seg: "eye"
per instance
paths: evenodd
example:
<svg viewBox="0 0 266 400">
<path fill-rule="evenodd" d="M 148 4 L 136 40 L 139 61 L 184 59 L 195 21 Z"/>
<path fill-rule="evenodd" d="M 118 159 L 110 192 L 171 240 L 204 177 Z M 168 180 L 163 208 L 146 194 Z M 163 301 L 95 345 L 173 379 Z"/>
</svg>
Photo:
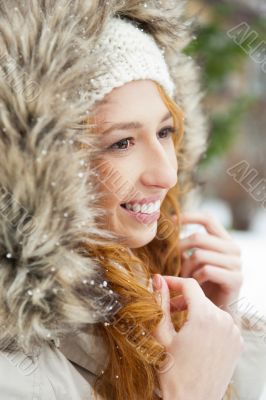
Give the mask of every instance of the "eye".
<svg viewBox="0 0 266 400">
<path fill-rule="evenodd" d="M 123 139 L 115 143 L 109 147 L 112 150 L 127 150 L 128 147 L 127 146 L 129 140 L 133 139 L 132 137 L 128 137 L 128 138 Z"/>
<path fill-rule="evenodd" d="M 177 133 L 177 132 L 176 128 L 172 127 L 165 127 L 167 128 L 163 128 L 159 133 L 159 135 L 162 133 L 166 133 L 166 136 L 163 137 L 169 137 L 169 132 L 172 136 L 172 134 Z"/>
<path fill-rule="evenodd" d="M 119 150 L 124 151 L 128 150 L 129 147 L 128 144 L 129 141 L 135 139 L 132 137 L 127 137 L 129 138 L 125 138 L 111 145 L 108 149 L 113 150 Z M 171 135 L 177 133 L 177 129 L 171 126 L 170 127 L 166 127 L 159 131 L 159 135 L 163 134 L 161 138 L 167 138 Z"/>
</svg>

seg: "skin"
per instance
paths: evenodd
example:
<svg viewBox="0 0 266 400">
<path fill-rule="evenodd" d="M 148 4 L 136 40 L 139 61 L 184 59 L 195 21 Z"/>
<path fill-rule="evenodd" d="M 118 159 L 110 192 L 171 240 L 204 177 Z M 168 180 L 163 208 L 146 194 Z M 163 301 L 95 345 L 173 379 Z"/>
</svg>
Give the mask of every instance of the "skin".
<svg viewBox="0 0 266 400">
<path fill-rule="evenodd" d="M 206 233 L 195 233 L 180 241 L 180 245 L 182 269 L 180 276 L 186 278 L 195 278 L 201 286 L 206 296 L 216 305 L 229 313 L 235 318 L 233 303 L 238 300 L 243 281 L 243 277 L 241 264 L 241 253 L 240 249 L 231 236 L 217 220 L 211 215 L 204 213 L 195 212 L 191 213 L 184 213 L 181 217 L 181 223 L 186 224 L 199 224 L 205 228 Z M 188 256 L 187 250 L 196 249 L 191 256 Z"/>
<path fill-rule="evenodd" d="M 120 87 L 113 89 L 104 99 L 106 103 L 98 104 L 93 111 L 101 137 L 101 146 L 103 150 L 99 169 L 100 175 L 104 180 L 108 173 L 113 172 L 112 176 L 101 189 L 106 195 L 103 200 L 103 204 L 109 214 L 106 222 L 107 228 L 118 234 L 131 249 L 143 246 L 150 242 L 156 236 L 158 220 L 152 224 L 143 224 L 130 215 L 121 208 L 120 204 L 131 200 L 140 199 L 155 195 L 160 195 L 163 202 L 168 190 L 177 184 L 177 162 L 173 140 L 173 134 L 169 129 L 175 126 L 171 115 L 164 122 L 160 122 L 169 111 L 162 100 L 155 84 L 149 80 L 139 80 L 127 83 Z M 143 127 L 138 129 L 118 130 L 103 134 L 114 123 L 132 121 L 141 123 Z M 109 148 L 115 144 L 116 149 Z M 127 136 L 133 138 L 126 141 Z M 117 144 L 122 139 L 123 143 Z"/>
<path fill-rule="evenodd" d="M 100 180 L 105 182 L 101 187 L 105 196 L 102 202 L 108 213 L 106 227 L 116 233 L 129 248 L 135 248 L 143 246 L 150 242 L 156 235 L 158 222 L 151 224 L 143 224 L 128 214 L 121 208 L 120 204 L 129 200 L 138 199 L 156 194 L 161 194 L 163 200 L 168 192 L 177 182 L 178 165 L 172 138 L 173 133 L 166 129 L 174 126 L 172 116 L 161 123 L 162 117 L 166 115 L 168 110 L 160 96 L 156 86 L 152 80 L 139 80 L 127 83 L 120 87 L 114 89 L 94 108 L 93 113 L 98 127 L 101 142 L 102 154 L 98 169 L 100 176 Z M 241 257 L 239 248 L 230 235 L 213 216 L 194 212 L 181 215 L 181 223 L 184 225 L 189 223 L 202 225 L 205 229 L 207 234 L 197 233 L 179 241 L 182 261 L 181 277 L 187 278 L 192 277 L 198 281 L 207 297 L 217 306 L 230 312 L 230 304 L 238 298 L 243 280 L 241 269 Z M 114 123 L 136 121 L 141 123 L 144 127 L 138 129 L 116 130 L 103 134 Z M 191 249 L 197 249 L 190 257 L 186 252 Z M 110 179 L 105 177 L 111 172 Z M 113 144 L 116 149 L 109 149 Z M 127 136 L 132 138 L 126 142 Z M 117 144 L 122 139 L 123 143 Z"/>
<path fill-rule="evenodd" d="M 154 287 L 161 292 L 162 307 L 165 315 L 156 332 L 157 339 L 174 358 L 174 366 L 164 373 L 158 375 L 164 400 L 199 399 L 220 400 L 229 382 L 243 347 L 243 340 L 235 322 L 230 315 L 230 304 L 238 298 L 242 282 L 240 250 L 226 230 L 211 216 L 195 212 L 181 215 L 181 224 L 199 224 L 205 228 L 206 234 L 196 233 L 180 241 L 181 261 L 181 277 L 161 277 L 161 283 Z M 119 204 L 132 200 L 159 194 L 163 200 L 168 192 L 177 182 L 178 165 L 172 138 L 173 133 L 166 129 L 174 126 L 172 116 L 162 122 L 162 118 L 166 115 L 168 111 L 154 83 L 148 79 L 130 82 L 113 90 L 92 110 L 98 127 L 102 152 L 98 164 L 101 191 L 104 195 L 102 204 L 108 212 L 106 228 L 116 233 L 128 247 L 134 249 L 145 245 L 154 239 L 157 231 L 157 222 L 150 224 L 142 224 L 124 211 Z M 171 321 L 171 312 L 179 309 L 188 309 L 190 317 L 189 321 L 176 333 Z M 104 134 L 105 130 L 115 123 L 137 121 L 142 124 L 142 128 L 114 131 Z M 169 297 L 169 288 L 182 290 L 183 295 L 171 303 Z M 206 374 L 199 375 L 200 370 L 205 371 L 213 370 L 213 378 L 206 380 Z M 220 378 L 217 380 L 217 369 L 212 369 L 213 361 L 220 371 Z M 190 257 L 187 251 L 196 249 Z M 110 172 L 114 172 L 109 179 L 105 179 Z M 190 385 L 191 381 L 198 381 L 197 385 Z M 125 189 L 121 195 L 121 186 Z"/>
<path fill-rule="evenodd" d="M 154 280 L 154 287 L 161 300 L 161 305 L 165 316 L 160 322 L 155 333 L 156 338 L 165 348 L 168 355 L 165 363 L 159 367 L 157 372 L 163 400 L 218 400 L 222 399 L 244 348 L 244 342 L 240 330 L 234 322 L 229 313 L 215 306 L 205 295 L 197 281 L 193 278 L 167 277 L 155 275 Z M 188 318 L 180 330 L 176 332 L 171 320 L 171 310 L 183 310 L 188 309 Z M 176 290 L 183 294 L 180 296 L 170 299 L 169 289 Z"/>
</svg>

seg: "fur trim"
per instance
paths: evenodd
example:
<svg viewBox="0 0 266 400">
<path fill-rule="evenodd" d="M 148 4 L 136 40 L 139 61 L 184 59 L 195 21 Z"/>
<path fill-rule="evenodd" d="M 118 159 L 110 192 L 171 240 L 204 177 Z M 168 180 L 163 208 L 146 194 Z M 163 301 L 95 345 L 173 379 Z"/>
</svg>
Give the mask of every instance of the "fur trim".
<svg viewBox="0 0 266 400">
<path fill-rule="evenodd" d="M 190 180 L 190 175 L 206 145 L 205 121 L 200 106 L 201 97 L 197 73 L 194 62 L 181 53 L 189 39 L 189 26 L 183 18 L 184 4 L 181 0 L 147 1 L 129 0 L 108 0 L 38 0 L 0 0 L 0 238 L 0 349 L 21 347 L 28 350 L 33 344 L 38 344 L 88 323 L 98 321 L 102 312 L 95 305 L 104 288 L 88 285 L 92 278 L 96 282 L 102 279 L 102 271 L 96 261 L 83 255 L 78 246 L 85 241 L 96 242 L 100 239 L 115 239 L 110 233 L 99 228 L 95 222 L 97 217 L 102 215 L 96 204 L 99 199 L 94 173 L 90 166 L 90 160 L 97 145 L 93 136 L 81 129 L 81 123 L 86 115 L 86 100 L 82 100 L 81 90 L 90 90 L 90 80 L 101 72 L 94 70 L 92 49 L 109 17 L 114 16 L 131 19 L 153 34 L 159 45 L 165 49 L 165 56 L 172 78 L 176 84 L 176 101 L 184 110 L 186 123 L 184 153 L 190 165 L 180 165 L 180 175 L 184 182 Z M 91 150 L 82 150 L 76 145 L 81 142 L 86 142 Z"/>
<path fill-rule="evenodd" d="M 94 175 L 91 169 L 89 152 L 77 146 L 79 139 L 93 147 L 93 139 L 88 135 L 84 139 L 77 129 L 86 114 L 86 103 L 80 100 L 77 88 L 87 82 L 86 72 L 93 75 L 93 59 L 88 54 L 87 48 L 97 31 L 97 25 L 90 20 L 97 7 L 101 16 L 106 10 L 96 3 L 86 2 L 71 2 L 56 0 L 38 1 L 2 0 L 0 4 L 0 155 L 0 346 L 1 350 L 21 347 L 27 351 L 36 345 L 88 323 L 102 320 L 104 314 L 96 302 L 107 291 L 96 283 L 102 281 L 102 272 L 96 261 L 84 256 L 78 248 L 83 241 L 96 242 L 97 238 L 111 238 L 110 234 L 96 227 L 95 218 L 101 215 L 96 206 L 95 190 L 92 183 Z M 91 280 L 95 280 L 95 285 L 90 284 Z"/>
</svg>

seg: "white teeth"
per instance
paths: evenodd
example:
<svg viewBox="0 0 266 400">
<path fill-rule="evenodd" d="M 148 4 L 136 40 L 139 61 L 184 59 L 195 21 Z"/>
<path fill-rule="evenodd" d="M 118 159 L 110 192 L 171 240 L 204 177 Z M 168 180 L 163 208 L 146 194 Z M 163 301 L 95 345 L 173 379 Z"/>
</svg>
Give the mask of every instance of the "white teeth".
<svg viewBox="0 0 266 400">
<path fill-rule="evenodd" d="M 145 204 L 141 206 L 141 210 L 139 210 L 143 213 L 146 213 L 148 208 L 148 206 L 149 205 Z"/>
<path fill-rule="evenodd" d="M 132 207 L 133 211 L 135 212 L 139 212 L 141 208 L 139 204 L 134 204 Z"/>
<path fill-rule="evenodd" d="M 155 212 L 156 208 L 156 205 L 152 203 L 149 203 L 148 206 L 147 212 L 150 213 L 151 213 Z"/>
<path fill-rule="evenodd" d="M 155 202 L 141 205 L 137 203 L 132 204 L 134 205 L 127 203 L 125 205 L 126 209 L 131 210 L 135 212 L 139 212 L 144 213 L 151 214 L 159 210 L 160 210 L 160 200 L 158 200 Z"/>
</svg>

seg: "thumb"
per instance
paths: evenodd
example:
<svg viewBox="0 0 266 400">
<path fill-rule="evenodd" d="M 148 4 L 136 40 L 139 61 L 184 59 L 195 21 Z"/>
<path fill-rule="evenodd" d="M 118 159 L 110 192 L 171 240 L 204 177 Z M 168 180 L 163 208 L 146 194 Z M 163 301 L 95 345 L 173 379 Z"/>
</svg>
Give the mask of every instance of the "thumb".
<svg viewBox="0 0 266 400">
<path fill-rule="evenodd" d="M 156 339 L 160 343 L 165 346 L 168 346 L 172 339 L 173 333 L 175 333 L 175 330 L 171 320 L 170 305 L 170 295 L 167 283 L 160 274 L 155 274 L 153 280 L 153 285 L 155 289 L 157 296 L 157 300 L 161 306 L 163 313 L 163 317 L 160 322 L 157 326 L 154 335 Z"/>
</svg>

